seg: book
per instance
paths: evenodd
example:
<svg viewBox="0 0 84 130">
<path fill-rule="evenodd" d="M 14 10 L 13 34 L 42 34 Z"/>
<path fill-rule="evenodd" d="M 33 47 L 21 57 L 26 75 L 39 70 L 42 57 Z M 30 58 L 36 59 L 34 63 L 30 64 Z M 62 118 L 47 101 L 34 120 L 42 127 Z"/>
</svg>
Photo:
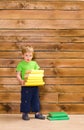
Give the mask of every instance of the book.
<svg viewBox="0 0 84 130">
<path fill-rule="evenodd" d="M 52 120 L 69 120 L 69 117 L 67 113 L 65 112 L 49 112 L 47 118 L 47 119 Z"/>
<path fill-rule="evenodd" d="M 26 72 L 26 74 L 31 74 L 29 73 L 34 74 L 44 74 L 44 70 L 33 70 Z"/>
<path fill-rule="evenodd" d="M 25 74 L 25 86 L 41 86 L 45 84 L 44 80 L 43 82 L 44 70 L 32 70 L 31 72 L 27 71 L 29 72 Z"/>
<path fill-rule="evenodd" d="M 68 116 L 66 112 L 49 112 L 48 115 L 50 117 L 64 117 Z"/>
<path fill-rule="evenodd" d="M 52 121 L 57 120 L 69 120 L 69 117 L 67 116 L 63 117 L 57 117 L 51 118 L 53 117 L 47 117 L 47 119 Z"/>
</svg>

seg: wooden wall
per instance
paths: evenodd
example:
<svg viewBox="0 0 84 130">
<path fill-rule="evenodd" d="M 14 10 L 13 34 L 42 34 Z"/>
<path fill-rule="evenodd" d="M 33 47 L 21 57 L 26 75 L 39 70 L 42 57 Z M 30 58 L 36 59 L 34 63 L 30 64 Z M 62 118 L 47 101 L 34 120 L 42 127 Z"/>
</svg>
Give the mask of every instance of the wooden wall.
<svg viewBox="0 0 84 130">
<path fill-rule="evenodd" d="M 35 49 L 35 60 L 40 64 L 41 68 L 45 70 L 45 75 L 44 79 L 46 83 L 45 87 L 40 88 L 40 92 L 41 110 L 43 113 L 47 113 L 51 111 L 65 111 L 71 114 L 84 114 L 84 1 L 82 0 L 0 0 L 0 113 L 19 113 L 20 101 L 20 86 L 16 78 L 16 74 L 15 69 L 17 64 L 21 59 L 21 47 L 25 44 L 32 44 Z"/>
</svg>

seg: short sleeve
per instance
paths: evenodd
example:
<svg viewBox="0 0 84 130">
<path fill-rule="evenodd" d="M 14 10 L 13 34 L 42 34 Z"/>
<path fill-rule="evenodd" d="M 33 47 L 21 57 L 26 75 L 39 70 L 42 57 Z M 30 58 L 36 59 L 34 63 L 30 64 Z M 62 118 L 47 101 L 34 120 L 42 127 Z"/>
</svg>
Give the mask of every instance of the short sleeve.
<svg viewBox="0 0 84 130">
<path fill-rule="evenodd" d="M 40 66 L 36 63 L 38 62 L 35 62 L 35 66 L 34 69 L 36 70 L 40 69 Z"/>
<path fill-rule="evenodd" d="M 16 70 L 17 72 L 21 72 L 22 70 L 21 64 L 18 64 L 16 68 Z"/>
</svg>

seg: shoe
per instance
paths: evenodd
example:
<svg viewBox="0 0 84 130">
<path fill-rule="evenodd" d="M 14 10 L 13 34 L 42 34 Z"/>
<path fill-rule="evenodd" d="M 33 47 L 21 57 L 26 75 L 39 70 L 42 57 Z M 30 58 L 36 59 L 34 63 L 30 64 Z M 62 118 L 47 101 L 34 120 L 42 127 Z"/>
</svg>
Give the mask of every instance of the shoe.
<svg viewBox="0 0 84 130">
<path fill-rule="evenodd" d="M 22 119 L 25 120 L 29 120 L 31 119 L 27 116 L 29 115 L 25 113 L 22 115 Z"/>
<path fill-rule="evenodd" d="M 35 114 L 35 118 L 37 119 L 41 119 L 44 120 L 45 118 L 46 117 L 41 114 Z"/>
</svg>

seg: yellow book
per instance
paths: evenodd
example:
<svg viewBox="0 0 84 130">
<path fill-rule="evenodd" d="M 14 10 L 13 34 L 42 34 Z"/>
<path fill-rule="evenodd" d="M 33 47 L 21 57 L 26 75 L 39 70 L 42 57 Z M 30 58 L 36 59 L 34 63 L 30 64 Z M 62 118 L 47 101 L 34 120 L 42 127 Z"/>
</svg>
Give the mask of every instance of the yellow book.
<svg viewBox="0 0 84 130">
<path fill-rule="evenodd" d="M 24 74 L 26 75 L 23 77 L 27 78 L 31 78 L 29 77 L 34 78 L 40 77 L 38 78 L 40 78 L 44 76 L 44 74 L 35 74 L 29 73 L 31 74 Z"/>
<path fill-rule="evenodd" d="M 25 75 L 25 82 L 26 80 L 25 85 L 28 86 L 35 86 L 44 85 L 45 84 L 43 80 L 44 72 L 44 70 L 32 70 L 29 74 L 29 70 L 27 75 L 27 72 Z"/>
<path fill-rule="evenodd" d="M 45 84 L 44 82 L 42 83 L 25 83 L 26 86 L 41 86 Z"/>
<path fill-rule="evenodd" d="M 43 81 L 42 79 L 33 79 L 35 80 L 31 79 L 27 79 L 26 82 L 28 81 L 29 82 L 38 82 L 36 83 Z"/>
<path fill-rule="evenodd" d="M 31 73 L 27 76 L 30 77 L 43 77 L 45 75 L 41 74 L 33 74 Z"/>
<path fill-rule="evenodd" d="M 34 74 L 44 74 L 44 70 L 33 70 L 26 72 L 26 74 L 31 74 L 29 73 Z"/>
<path fill-rule="evenodd" d="M 40 77 L 36 77 L 30 76 L 26 79 L 31 80 L 42 80 L 44 78 Z"/>
<path fill-rule="evenodd" d="M 30 83 L 33 84 L 31 83 L 35 84 L 38 83 L 36 84 L 40 83 L 40 84 L 45 82 L 41 81 L 37 81 L 39 82 L 33 81 L 34 82 L 28 81 L 25 83 Z"/>
<path fill-rule="evenodd" d="M 33 70 L 32 69 L 31 74 L 44 74 L 44 70 Z"/>
</svg>

